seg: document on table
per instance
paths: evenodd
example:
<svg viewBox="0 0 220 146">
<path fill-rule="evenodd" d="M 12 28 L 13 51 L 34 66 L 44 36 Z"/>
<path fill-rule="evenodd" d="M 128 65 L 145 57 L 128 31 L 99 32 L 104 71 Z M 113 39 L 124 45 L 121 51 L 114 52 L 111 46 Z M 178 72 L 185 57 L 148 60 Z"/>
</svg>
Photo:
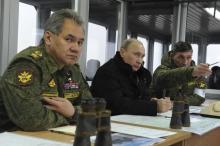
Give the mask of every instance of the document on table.
<svg viewBox="0 0 220 146">
<path fill-rule="evenodd" d="M 165 141 L 165 139 L 163 138 L 148 138 L 136 136 L 130 135 L 119 133 L 112 133 L 111 138 L 112 136 L 112 142 L 113 146 L 152 146 L 157 143 L 159 143 Z M 97 136 L 93 136 L 91 137 L 90 138 L 91 142 L 94 143 L 95 143 L 96 137 Z"/>
<path fill-rule="evenodd" d="M 0 145 L 3 146 L 72 146 L 72 144 L 70 144 L 59 142 L 54 141 L 50 140 L 28 136 L 21 135 L 13 133 L 7 132 L 3 132 L 5 133 L 0 133 Z"/>
<path fill-rule="evenodd" d="M 75 135 L 76 126 L 72 125 L 68 125 L 66 126 L 58 127 L 49 129 L 50 131 L 59 133 L 71 135 Z"/>
<path fill-rule="evenodd" d="M 200 114 L 201 109 L 205 107 L 199 106 L 190 106 L 189 109 L 189 113 L 198 114 Z M 158 116 L 162 116 L 166 118 L 170 118 L 169 117 L 171 118 L 172 114 L 172 110 L 169 110 L 169 111 L 162 113 L 158 113 Z"/>
<path fill-rule="evenodd" d="M 111 121 L 121 122 L 131 124 L 135 124 L 145 126 L 152 126 L 164 128 L 169 128 L 170 120 L 170 118 L 166 118 L 159 116 L 151 117 L 153 116 L 144 116 L 128 115 L 116 115 L 118 116 L 113 116 L 111 117 Z"/>
<path fill-rule="evenodd" d="M 167 117 L 159 116 L 154 117 L 148 116 L 143 116 L 125 115 L 116 115 L 118 116 L 113 116 L 111 117 L 111 121 L 120 122 L 131 124 L 135 124 L 145 126 L 152 126 L 164 128 L 169 128 L 171 118 Z M 183 127 L 181 130 L 189 132 L 200 135 L 202 135 L 218 127 L 220 127 L 220 120 L 218 119 L 213 118 L 209 118 L 198 116 L 191 115 L 190 117 L 191 123 L 191 127 Z"/>
<path fill-rule="evenodd" d="M 174 132 L 166 130 L 161 130 L 149 128 L 136 126 L 124 124 L 115 123 L 111 123 L 111 131 L 125 134 L 133 135 L 143 137 L 152 138 L 156 138 L 168 136 L 176 134 L 176 132 Z"/>
<path fill-rule="evenodd" d="M 189 111 L 189 113 L 200 114 L 202 108 L 205 108 L 201 106 L 190 106 Z"/>
<path fill-rule="evenodd" d="M 112 132 L 116 132 L 120 133 L 133 135 L 138 136 L 150 138 L 157 138 L 172 135 L 176 133 L 174 132 L 163 130 L 159 130 L 143 127 L 134 126 L 126 124 L 120 124 L 112 122 L 111 125 L 111 130 Z M 60 127 L 50 129 L 48 130 L 52 131 L 65 134 L 75 135 L 75 132 L 76 126 L 70 125 L 66 126 Z"/>
</svg>

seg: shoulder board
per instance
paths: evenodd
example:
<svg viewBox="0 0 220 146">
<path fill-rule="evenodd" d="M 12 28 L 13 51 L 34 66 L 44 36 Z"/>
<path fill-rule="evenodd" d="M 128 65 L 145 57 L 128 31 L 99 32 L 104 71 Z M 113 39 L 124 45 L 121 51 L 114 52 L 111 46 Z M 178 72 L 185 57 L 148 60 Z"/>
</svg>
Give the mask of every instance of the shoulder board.
<svg viewBox="0 0 220 146">
<path fill-rule="evenodd" d="M 36 51 L 33 51 L 30 55 L 32 58 L 36 60 L 42 57 L 42 52 L 38 50 L 34 50 Z"/>
</svg>

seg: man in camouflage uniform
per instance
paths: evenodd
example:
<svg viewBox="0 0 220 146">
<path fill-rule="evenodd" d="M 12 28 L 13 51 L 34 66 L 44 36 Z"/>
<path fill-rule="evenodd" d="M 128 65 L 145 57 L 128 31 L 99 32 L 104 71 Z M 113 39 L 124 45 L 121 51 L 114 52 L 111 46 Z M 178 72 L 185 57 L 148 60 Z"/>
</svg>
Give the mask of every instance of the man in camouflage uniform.
<svg viewBox="0 0 220 146">
<path fill-rule="evenodd" d="M 16 55 L 6 70 L 1 79 L 0 86 L 0 131 L 9 130 L 19 128 L 30 131 L 41 130 L 45 130 L 52 127 L 68 124 L 72 121 L 77 109 L 76 106 L 79 105 L 82 98 L 90 98 L 92 97 L 87 84 L 83 78 L 79 67 L 76 63 L 80 55 L 84 38 L 83 23 L 81 19 L 76 13 L 69 9 L 64 9 L 53 13 L 46 23 L 44 34 L 41 44 L 35 47 L 30 47 Z"/>
<path fill-rule="evenodd" d="M 196 94 L 194 94 L 194 88 L 205 88 L 206 86 L 204 79 L 204 77 L 211 74 L 211 70 L 209 68 L 208 64 L 200 64 L 196 66 L 195 65 L 194 61 L 192 59 L 192 55 L 193 51 L 191 45 L 185 42 L 179 42 L 174 45 L 174 46 L 173 50 L 164 55 L 161 61 L 161 65 L 156 69 L 153 75 L 153 80 L 151 86 L 153 94 L 157 97 L 163 97 L 166 91 L 166 96 L 170 96 L 172 100 L 176 95 L 180 88 L 182 92 L 186 95 L 186 96 L 190 105 L 200 105 L 205 101 L 204 97 L 202 97 Z"/>
</svg>

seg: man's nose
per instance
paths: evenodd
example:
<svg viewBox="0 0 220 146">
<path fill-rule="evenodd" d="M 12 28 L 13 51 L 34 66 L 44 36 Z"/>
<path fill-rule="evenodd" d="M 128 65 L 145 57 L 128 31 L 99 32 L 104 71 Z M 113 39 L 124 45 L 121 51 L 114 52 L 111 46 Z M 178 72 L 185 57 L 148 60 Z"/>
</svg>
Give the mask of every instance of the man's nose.
<svg viewBox="0 0 220 146">
<path fill-rule="evenodd" d="M 188 59 L 186 58 L 183 59 L 183 64 L 186 65 L 188 64 Z"/>
<path fill-rule="evenodd" d="M 79 52 L 81 48 L 80 47 L 77 41 L 76 41 L 72 43 L 70 49 L 72 51 Z"/>
<path fill-rule="evenodd" d="M 138 58 L 137 61 L 138 64 L 142 64 L 143 63 L 143 59 L 142 58 Z"/>
</svg>

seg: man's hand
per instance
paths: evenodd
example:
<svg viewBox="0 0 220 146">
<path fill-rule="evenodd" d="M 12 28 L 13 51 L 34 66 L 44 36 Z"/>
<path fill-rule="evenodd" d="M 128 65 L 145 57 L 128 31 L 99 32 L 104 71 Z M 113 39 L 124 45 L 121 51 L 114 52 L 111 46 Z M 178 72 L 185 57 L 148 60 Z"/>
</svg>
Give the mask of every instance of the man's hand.
<svg viewBox="0 0 220 146">
<path fill-rule="evenodd" d="M 207 64 L 197 64 L 199 65 L 195 66 L 193 71 L 192 74 L 193 77 L 203 77 L 208 76 L 213 72 L 209 69 L 209 65 Z"/>
<path fill-rule="evenodd" d="M 172 104 L 169 97 L 164 98 L 159 99 L 155 100 L 157 101 L 157 111 L 160 113 L 166 112 L 172 108 Z"/>
<path fill-rule="evenodd" d="M 58 97 L 43 97 L 43 100 L 49 105 L 45 105 L 47 108 L 55 111 L 61 114 L 66 117 L 72 117 L 74 115 L 75 111 L 75 109 L 70 101 L 64 98 Z"/>
</svg>

